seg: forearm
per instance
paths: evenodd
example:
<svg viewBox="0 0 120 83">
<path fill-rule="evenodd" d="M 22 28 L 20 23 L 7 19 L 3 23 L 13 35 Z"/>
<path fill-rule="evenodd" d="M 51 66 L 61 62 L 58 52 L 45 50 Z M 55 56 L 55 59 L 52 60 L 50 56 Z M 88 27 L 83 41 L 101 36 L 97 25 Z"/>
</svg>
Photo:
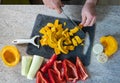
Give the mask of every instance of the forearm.
<svg viewBox="0 0 120 83">
<path fill-rule="evenodd" d="M 86 3 L 91 3 L 95 5 L 96 5 L 98 0 L 86 0 L 85 4 Z"/>
</svg>

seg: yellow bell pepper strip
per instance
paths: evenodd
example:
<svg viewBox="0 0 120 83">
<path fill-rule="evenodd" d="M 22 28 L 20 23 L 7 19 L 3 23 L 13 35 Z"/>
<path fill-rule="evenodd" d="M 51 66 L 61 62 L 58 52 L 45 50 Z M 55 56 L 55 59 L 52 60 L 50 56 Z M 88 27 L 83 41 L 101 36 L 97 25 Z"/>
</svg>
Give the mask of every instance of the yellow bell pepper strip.
<svg viewBox="0 0 120 83">
<path fill-rule="evenodd" d="M 54 61 L 57 59 L 57 55 L 55 54 L 53 54 L 51 58 L 45 63 L 41 69 L 41 70 L 43 73 L 47 72 L 49 68 L 53 66 Z"/>
<path fill-rule="evenodd" d="M 55 26 L 58 26 L 59 24 L 59 20 L 57 18 L 54 23 Z"/>
<path fill-rule="evenodd" d="M 66 24 L 68 23 L 64 22 L 64 26 L 66 26 Z"/>
<path fill-rule="evenodd" d="M 48 28 L 49 27 L 53 27 L 54 26 L 53 23 L 47 23 Z"/>
<path fill-rule="evenodd" d="M 48 45 L 48 43 L 47 38 L 43 38 L 40 40 L 41 46 Z"/>
<path fill-rule="evenodd" d="M 70 40 L 70 37 L 69 32 L 67 32 L 64 34 L 63 35 L 66 39 L 69 38 Z"/>
<path fill-rule="evenodd" d="M 69 53 L 68 52 L 68 50 L 65 50 L 63 46 L 63 41 L 66 39 L 63 37 L 59 39 L 58 42 L 58 47 L 62 53 L 63 52 L 65 54 Z"/>
<path fill-rule="evenodd" d="M 71 32 L 68 33 L 70 34 L 68 35 L 73 36 L 73 33 Z"/>
<path fill-rule="evenodd" d="M 50 39 L 48 39 L 48 46 L 52 48 L 56 48 L 57 47 L 57 43 L 50 42 Z"/>
<path fill-rule="evenodd" d="M 64 42 L 65 45 L 69 45 L 72 44 L 72 40 L 71 42 L 70 38 L 66 38 L 66 40 Z"/>
<path fill-rule="evenodd" d="M 56 27 L 57 31 L 62 30 L 63 30 L 62 25 L 63 24 L 60 24 Z"/>
<path fill-rule="evenodd" d="M 56 32 L 57 30 L 55 26 L 51 28 L 52 33 L 53 32 Z"/>
<path fill-rule="evenodd" d="M 39 31 L 39 33 L 44 34 L 46 34 L 45 28 L 43 26 Z"/>
<path fill-rule="evenodd" d="M 76 40 L 74 39 L 76 38 L 72 38 L 72 42 L 74 46 L 77 46 L 78 45 Z"/>
<path fill-rule="evenodd" d="M 64 31 L 61 29 L 57 31 L 56 34 L 57 37 L 56 38 L 57 40 L 61 38 L 63 35 L 61 33 Z"/>
<path fill-rule="evenodd" d="M 68 28 L 66 28 L 63 32 L 62 30 L 62 35 L 64 35 L 67 31 L 68 33 Z"/>
<path fill-rule="evenodd" d="M 83 27 L 83 25 L 79 24 L 79 28 L 82 29 Z"/>
<path fill-rule="evenodd" d="M 78 32 L 79 28 L 77 26 L 75 27 L 74 28 L 69 31 L 74 34 L 74 33 Z"/>
<path fill-rule="evenodd" d="M 55 33 L 53 32 L 52 32 L 48 35 L 50 35 L 49 38 L 50 38 L 50 42 L 57 43 L 57 41 L 55 37 Z"/>
<path fill-rule="evenodd" d="M 72 51 L 73 49 L 74 51 L 75 46 L 71 45 L 66 47 L 68 48 L 67 49 Z"/>
<path fill-rule="evenodd" d="M 76 60 L 76 66 L 78 74 L 80 80 L 86 80 L 88 78 L 88 74 L 86 70 L 79 57 L 77 57 Z"/>
<path fill-rule="evenodd" d="M 58 55 L 61 53 L 61 52 L 57 46 L 55 49 L 54 47 L 55 54 Z"/>
<path fill-rule="evenodd" d="M 84 41 L 78 36 L 73 37 L 75 38 L 78 44 L 80 44 Z"/>
<path fill-rule="evenodd" d="M 51 29 L 51 27 L 45 26 L 44 28 L 46 32 Z"/>
</svg>

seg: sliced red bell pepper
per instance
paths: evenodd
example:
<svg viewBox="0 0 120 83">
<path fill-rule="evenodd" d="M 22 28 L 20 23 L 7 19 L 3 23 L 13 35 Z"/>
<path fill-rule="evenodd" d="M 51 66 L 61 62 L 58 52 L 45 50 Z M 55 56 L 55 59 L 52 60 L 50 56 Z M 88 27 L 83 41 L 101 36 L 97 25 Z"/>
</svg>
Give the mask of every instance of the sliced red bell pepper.
<svg viewBox="0 0 120 83">
<path fill-rule="evenodd" d="M 61 81 L 64 77 L 64 70 L 63 66 L 62 61 L 55 61 L 53 67 L 57 74 L 58 74 L 58 77 Z"/>
<path fill-rule="evenodd" d="M 48 70 L 48 75 L 50 79 L 50 83 L 67 83 L 64 79 L 62 80 L 58 78 L 58 75 L 55 70 L 51 69 Z"/>
<path fill-rule="evenodd" d="M 63 64 L 65 76 L 67 81 L 70 81 L 75 83 L 78 79 L 78 76 L 76 67 L 73 63 L 66 59 L 63 61 Z"/>
<path fill-rule="evenodd" d="M 36 83 L 50 83 L 48 81 L 39 70 L 37 73 L 36 79 Z"/>
<path fill-rule="evenodd" d="M 41 69 L 41 70 L 43 73 L 47 72 L 48 69 L 53 66 L 54 62 L 57 58 L 57 55 L 55 54 L 53 54 L 51 58 L 45 63 Z"/>
<path fill-rule="evenodd" d="M 88 78 L 88 74 L 86 70 L 79 57 L 77 57 L 76 60 L 76 64 L 78 75 L 80 80 L 86 80 Z"/>
</svg>

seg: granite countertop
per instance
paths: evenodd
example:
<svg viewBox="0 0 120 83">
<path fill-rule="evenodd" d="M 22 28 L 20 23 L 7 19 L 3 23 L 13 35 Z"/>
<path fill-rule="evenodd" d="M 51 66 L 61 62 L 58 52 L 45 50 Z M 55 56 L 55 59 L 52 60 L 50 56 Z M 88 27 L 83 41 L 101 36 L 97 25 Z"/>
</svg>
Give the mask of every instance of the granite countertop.
<svg viewBox="0 0 120 83">
<path fill-rule="evenodd" d="M 42 5 L 25 5 L 6 5 L 0 5 L 0 48 L 1 50 L 3 46 L 8 45 L 12 45 L 11 41 L 17 38 L 29 38 L 31 34 L 34 24 L 36 17 L 38 14 L 42 14 L 59 17 L 63 17 L 65 16 L 57 14 L 56 11 L 49 9 Z M 90 64 L 87 68 L 88 72 L 89 72 L 90 78 L 85 81 L 85 83 L 120 83 L 120 78 L 119 80 L 120 74 L 120 48 L 119 48 L 117 53 L 116 53 L 110 58 L 109 59 L 107 63 L 103 64 L 99 63 L 94 55 L 91 55 L 91 60 Z M 99 42 L 99 38 L 104 35 L 113 35 L 118 41 L 120 45 L 120 6 L 99 6 L 96 8 L 97 12 L 97 21 L 96 25 L 95 38 L 94 43 L 98 43 Z M 21 76 L 21 64 L 20 62 L 17 66 L 10 68 L 6 67 L 2 62 L 1 58 L 0 60 L 0 83 L 35 83 L 35 78 L 34 80 L 30 80 L 26 79 L 26 77 Z M 65 12 L 73 19 L 80 20 L 81 18 L 81 10 L 82 6 L 76 5 L 78 6 L 72 5 L 66 5 L 64 8 Z M 27 45 L 20 45 L 16 47 L 20 50 L 21 56 L 26 55 L 26 49 Z M 82 83 L 82 81 L 81 81 L 77 83 Z"/>
</svg>

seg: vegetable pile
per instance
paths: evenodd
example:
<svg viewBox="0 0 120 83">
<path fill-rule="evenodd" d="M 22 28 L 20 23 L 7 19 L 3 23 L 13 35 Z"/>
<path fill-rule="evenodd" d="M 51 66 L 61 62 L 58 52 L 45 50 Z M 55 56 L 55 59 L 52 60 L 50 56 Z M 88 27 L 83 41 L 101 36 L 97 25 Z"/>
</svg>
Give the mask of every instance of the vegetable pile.
<svg viewBox="0 0 120 83">
<path fill-rule="evenodd" d="M 118 48 L 118 41 L 117 40 L 114 36 L 110 35 L 106 35 L 108 36 L 104 36 L 100 37 L 100 44 L 95 44 L 93 47 L 93 53 L 98 56 L 96 56 L 96 57 L 99 62 L 102 63 L 106 63 L 108 61 L 109 57 L 110 57 L 115 53 L 117 52 Z"/>
<path fill-rule="evenodd" d="M 39 33 L 43 34 L 42 39 L 41 37 L 40 42 L 41 46 L 43 46 L 47 45 L 52 48 L 54 49 L 56 55 L 60 54 L 61 52 L 65 54 L 68 54 L 68 52 L 74 50 L 75 47 L 81 44 L 82 44 L 83 40 L 84 39 L 82 39 L 77 35 L 76 34 L 79 30 L 80 28 L 81 30 L 82 26 L 77 26 L 72 29 L 66 28 L 64 29 L 62 26 L 64 25 L 60 24 L 59 25 L 59 21 L 58 19 L 53 23 L 47 23 L 47 25 L 41 28 L 39 32 Z M 65 22 L 64 24 L 66 25 Z"/>
<path fill-rule="evenodd" d="M 58 55 L 54 54 L 53 55 L 40 69 L 37 73 L 36 78 L 36 83 L 63 83 L 72 82 L 74 83 L 78 81 L 79 80 L 85 80 L 89 77 L 88 76 L 87 72 L 81 61 L 79 57 L 76 57 L 76 64 L 74 64 L 70 61 L 66 59 L 65 59 L 62 61 L 57 61 L 57 56 Z"/>
</svg>

